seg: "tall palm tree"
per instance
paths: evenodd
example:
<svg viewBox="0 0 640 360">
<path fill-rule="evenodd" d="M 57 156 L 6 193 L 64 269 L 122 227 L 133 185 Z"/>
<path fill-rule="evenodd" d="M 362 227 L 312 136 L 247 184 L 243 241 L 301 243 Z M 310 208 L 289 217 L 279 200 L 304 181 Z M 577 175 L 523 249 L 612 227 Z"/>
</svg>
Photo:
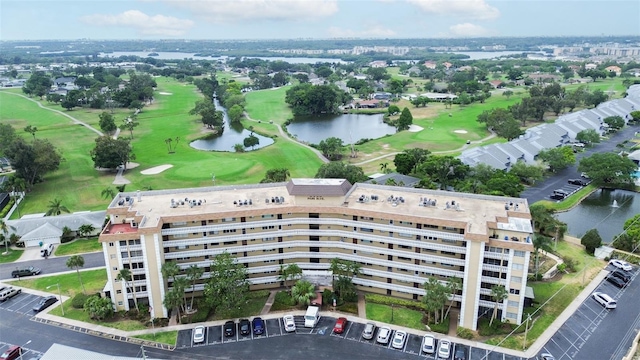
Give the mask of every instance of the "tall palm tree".
<svg viewBox="0 0 640 360">
<path fill-rule="evenodd" d="M 101 196 L 106 199 L 113 199 L 115 196 L 115 192 L 113 188 L 109 187 L 107 187 L 101 191 Z"/>
<path fill-rule="evenodd" d="M 503 285 L 496 285 L 491 288 L 491 296 L 495 302 L 495 304 L 492 316 L 490 322 L 489 326 L 491 326 L 497 315 L 498 306 L 508 297 L 508 293 L 506 289 Z"/>
<path fill-rule="evenodd" d="M 46 216 L 50 216 L 54 215 L 55 216 L 59 215 L 63 212 L 69 213 L 70 211 L 65 206 L 61 204 L 61 200 L 60 200 L 56 198 L 54 200 L 50 201 L 48 206 L 49 208 L 45 215 Z"/>
<path fill-rule="evenodd" d="M 0 231 L 3 235 L 6 240 L 7 236 L 8 232 L 9 234 L 9 229 L 10 229 L 14 231 L 16 230 L 15 227 L 9 225 L 2 219 L 0 219 Z M 5 241 L 5 254 L 8 254 L 8 241 Z"/>
<path fill-rule="evenodd" d="M 287 285 L 288 280 L 294 280 L 299 279 L 302 275 L 302 270 L 297 264 L 293 263 L 286 266 L 280 264 L 279 276 L 279 280 L 283 281 L 287 291 L 291 291 Z"/>
<path fill-rule="evenodd" d="M 79 272 L 79 267 L 83 267 L 85 263 L 84 258 L 80 255 L 74 255 L 70 257 L 69 258 L 66 263 L 66 266 L 70 268 L 75 268 L 80 283 L 82 288 L 83 293 L 86 294 L 86 293 L 82 280 L 81 276 Z"/>
<path fill-rule="evenodd" d="M 84 224 L 80 226 L 79 227 L 77 231 L 80 235 L 81 236 L 87 236 L 96 230 L 94 226 L 90 224 Z"/>
<path fill-rule="evenodd" d="M 125 268 L 121 268 L 117 276 L 117 279 L 123 282 L 124 286 L 128 289 L 129 288 L 129 284 L 131 284 L 132 278 L 132 274 L 130 270 Z M 133 293 L 133 298 L 136 310 L 139 312 L 139 309 L 136 296 L 135 285 L 132 284 L 131 288 Z M 126 295 L 125 297 L 128 302 L 128 298 Z"/>
<path fill-rule="evenodd" d="M 550 238 L 543 235 L 535 235 L 532 243 L 534 247 L 535 265 L 535 275 L 537 280 L 539 268 L 539 254 L 540 250 L 547 252 L 552 251 L 551 246 L 552 242 Z"/>
<path fill-rule="evenodd" d="M 204 273 L 204 268 L 198 267 L 197 265 L 193 265 L 186 269 L 186 274 L 188 279 L 191 283 L 191 289 L 192 291 L 190 305 L 190 309 L 193 309 L 193 305 L 195 292 L 195 287 L 196 281 L 200 279 Z"/>
<path fill-rule="evenodd" d="M 291 295 L 294 300 L 299 304 L 309 305 L 311 300 L 315 295 L 315 286 L 307 280 L 298 280 L 291 290 Z"/>
<path fill-rule="evenodd" d="M 461 280 L 458 278 L 452 278 L 449 282 L 447 286 L 451 296 L 450 302 L 448 308 L 444 317 L 445 319 L 449 314 L 450 310 L 454 302 L 454 298 L 457 293 L 461 288 Z"/>
</svg>

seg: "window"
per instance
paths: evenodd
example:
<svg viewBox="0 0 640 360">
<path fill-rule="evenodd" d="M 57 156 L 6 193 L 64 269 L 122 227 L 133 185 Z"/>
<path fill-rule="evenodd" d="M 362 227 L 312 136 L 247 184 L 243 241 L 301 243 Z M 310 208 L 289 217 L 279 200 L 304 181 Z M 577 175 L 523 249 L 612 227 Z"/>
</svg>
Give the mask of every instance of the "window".
<svg viewBox="0 0 640 360">
<path fill-rule="evenodd" d="M 116 289 L 116 294 L 122 294 L 122 290 L 118 289 L 117 291 Z"/>
<path fill-rule="evenodd" d="M 133 279 L 136 280 L 144 280 L 146 279 L 146 275 L 144 274 L 141 274 L 137 275 L 133 275 Z"/>
<path fill-rule="evenodd" d="M 403 237 L 412 238 L 413 236 L 413 235 L 406 233 L 398 233 L 399 236 Z"/>
<path fill-rule="evenodd" d="M 130 252 L 131 257 L 138 257 L 143 256 L 143 254 L 142 250 L 135 250 Z"/>
<path fill-rule="evenodd" d="M 264 219 L 268 218 L 272 218 L 275 216 L 272 214 L 264 214 L 266 215 L 262 215 L 263 220 Z"/>
<path fill-rule="evenodd" d="M 372 217 L 368 217 L 360 216 L 360 220 L 365 220 L 372 221 L 375 219 Z"/>
<path fill-rule="evenodd" d="M 116 267 L 111 268 L 114 270 L 112 271 L 116 271 L 119 269 Z"/>
<path fill-rule="evenodd" d="M 119 240 L 119 245 L 124 247 L 125 245 L 126 247 L 127 241 L 125 240 L 121 240 L 120 242 Z"/>
<path fill-rule="evenodd" d="M 275 249 L 266 249 L 261 251 L 265 252 L 263 253 L 273 252 L 277 250 Z"/>
<path fill-rule="evenodd" d="M 118 305 L 121 306 L 123 305 L 123 302 L 122 301 L 118 301 Z"/>
<path fill-rule="evenodd" d="M 438 229 L 438 226 L 437 225 L 423 224 L 423 227 L 426 228 Z"/>
<path fill-rule="evenodd" d="M 519 306 L 519 302 L 517 301 L 509 300 L 508 302 L 508 306 L 511 307 L 517 307 Z"/>
<path fill-rule="evenodd" d="M 230 217 L 232 218 L 224 218 L 223 217 L 222 222 L 235 222 L 236 220 L 236 218 L 234 217 Z"/>
<path fill-rule="evenodd" d="M 411 261 L 411 258 L 404 257 L 399 256 L 397 257 L 399 260 L 410 261 Z"/>
<path fill-rule="evenodd" d="M 129 245 L 140 245 L 141 243 L 140 239 L 137 239 L 133 240 L 129 240 Z"/>
<path fill-rule="evenodd" d="M 518 289 L 510 289 L 510 294 L 520 295 L 518 294 L 520 294 L 520 290 Z"/>
<path fill-rule="evenodd" d="M 129 253 L 125 251 L 124 251 L 122 252 L 121 253 L 121 258 L 125 259 L 129 257 Z"/>
<path fill-rule="evenodd" d="M 522 283 L 522 277 L 518 276 L 512 276 L 511 279 L 512 282 L 517 283 Z"/>
<path fill-rule="evenodd" d="M 367 228 L 361 228 L 359 229 L 363 232 L 368 232 L 373 233 L 373 229 Z"/>
<path fill-rule="evenodd" d="M 483 261 L 484 264 L 495 265 L 499 266 L 501 265 L 501 261 L 496 259 L 486 258 L 484 258 Z"/>
<path fill-rule="evenodd" d="M 399 245 L 398 244 L 399 248 L 411 250 L 413 248 L 410 246 L 403 245 Z"/>
<path fill-rule="evenodd" d="M 114 242 L 110 242 L 107 244 L 111 247 L 115 246 L 114 245 Z"/>
<path fill-rule="evenodd" d="M 261 239 L 263 240 L 261 241 L 266 242 L 275 240 L 275 237 L 266 237 Z"/>
<path fill-rule="evenodd" d="M 451 243 L 455 243 L 453 244 L 457 243 L 457 240 L 445 239 L 443 237 L 442 242 Z"/>
<path fill-rule="evenodd" d="M 413 224 L 412 222 L 400 221 L 399 220 L 399 224 L 406 225 L 413 225 Z"/>
<path fill-rule="evenodd" d="M 224 245 L 230 245 L 237 244 L 237 241 L 231 241 L 227 242 L 224 242 Z"/>
<path fill-rule="evenodd" d="M 143 285 L 144 286 L 137 286 L 135 287 L 135 291 L 138 292 L 147 291 L 147 286 Z"/>
<path fill-rule="evenodd" d="M 214 235 L 218 234 L 218 231 L 209 231 L 208 235 L 209 234 L 210 235 Z"/>
<path fill-rule="evenodd" d="M 374 242 L 370 240 L 363 240 L 365 239 L 359 241 L 364 244 L 366 243 L 367 244 L 371 244 Z M 341 241 L 344 241 L 344 238 L 341 238 Z"/>
<path fill-rule="evenodd" d="M 519 257 L 524 257 L 525 255 L 525 251 L 515 250 L 514 251 L 514 256 Z"/>
<path fill-rule="evenodd" d="M 517 318 L 517 314 L 515 314 L 517 313 L 507 312 L 506 317 L 509 319 L 511 319 L 516 320 Z"/>
<path fill-rule="evenodd" d="M 111 254 L 110 257 L 110 259 L 115 259 L 116 257 L 116 255 L 115 254 Z"/>
<path fill-rule="evenodd" d="M 262 226 L 262 230 L 264 230 L 275 229 L 275 226 L 273 225 L 269 225 L 271 226 Z"/>
<path fill-rule="evenodd" d="M 523 270 L 524 267 L 523 264 L 513 264 L 513 267 L 512 265 L 513 270 Z"/>
<path fill-rule="evenodd" d="M 226 229 L 222 231 L 224 232 L 222 233 L 236 233 L 237 229 Z"/>
</svg>

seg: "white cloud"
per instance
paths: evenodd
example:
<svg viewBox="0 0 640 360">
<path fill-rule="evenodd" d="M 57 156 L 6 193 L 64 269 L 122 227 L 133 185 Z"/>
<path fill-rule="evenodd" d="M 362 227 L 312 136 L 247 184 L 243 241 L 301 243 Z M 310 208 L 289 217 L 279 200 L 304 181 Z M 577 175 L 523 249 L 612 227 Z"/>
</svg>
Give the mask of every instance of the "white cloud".
<svg viewBox="0 0 640 360">
<path fill-rule="evenodd" d="M 338 0 L 192 0 L 188 1 L 176 0 L 160 0 L 173 6 L 189 10 L 196 16 L 202 17 L 207 20 L 216 23 L 228 23 L 249 20 L 311 20 L 326 17 L 335 14 L 338 10 Z"/>
<path fill-rule="evenodd" d="M 499 17 L 500 13 L 498 9 L 486 3 L 485 0 L 407 0 L 408 2 L 417 6 L 423 11 L 427 13 L 431 13 L 439 15 L 444 15 L 465 17 L 486 20 L 495 19 Z"/>
<path fill-rule="evenodd" d="M 490 32 L 481 26 L 469 23 L 464 23 L 460 24 L 450 26 L 449 30 L 451 36 L 456 37 L 477 37 L 486 36 L 490 35 Z"/>
<path fill-rule="evenodd" d="M 328 32 L 329 37 L 336 38 L 383 38 L 392 37 L 396 36 L 396 32 L 390 29 L 385 28 L 381 26 L 372 26 L 360 31 L 356 31 L 351 29 L 347 29 L 336 27 L 329 27 Z"/>
<path fill-rule="evenodd" d="M 121 26 L 135 28 L 141 35 L 170 36 L 179 36 L 183 35 L 194 25 L 193 21 L 186 19 L 181 19 L 170 16 L 158 15 L 150 16 L 138 10 L 129 10 L 122 13 L 114 15 L 108 14 L 95 14 L 82 17 L 80 20 L 89 25 L 106 26 Z"/>
</svg>

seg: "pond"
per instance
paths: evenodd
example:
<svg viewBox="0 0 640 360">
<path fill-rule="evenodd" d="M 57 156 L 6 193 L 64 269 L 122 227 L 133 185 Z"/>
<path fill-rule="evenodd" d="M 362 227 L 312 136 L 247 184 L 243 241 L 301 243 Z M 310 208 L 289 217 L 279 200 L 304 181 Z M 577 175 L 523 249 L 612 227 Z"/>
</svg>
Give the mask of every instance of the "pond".
<svg viewBox="0 0 640 360">
<path fill-rule="evenodd" d="M 590 195 L 570 211 L 559 213 L 555 216 L 560 220 L 568 224 L 568 233 L 573 236 L 582 237 L 589 230 L 593 228 L 597 228 L 599 233 L 602 238 L 604 243 L 610 243 L 612 239 L 622 232 L 626 220 L 640 213 L 640 194 L 634 192 L 622 190 L 606 190 L 600 189 Z"/>
<path fill-rule="evenodd" d="M 294 136 L 297 140 L 313 144 L 318 144 L 322 141 L 330 137 L 336 137 L 342 139 L 344 144 L 350 144 L 355 143 L 362 139 L 375 139 L 396 133 L 396 128 L 383 122 L 383 114 L 343 114 L 341 115 L 331 115 L 295 118 L 287 127 L 288 132 Z"/>
<path fill-rule="evenodd" d="M 225 125 L 223 133 L 218 136 L 213 136 L 210 138 L 196 140 L 190 143 L 190 146 L 198 150 L 234 152 L 234 144 L 243 144 L 245 138 L 249 137 L 251 133 L 249 130 L 244 129 L 242 125 L 238 123 L 232 124 L 229 119 L 225 108 L 221 106 L 218 100 L 214 98 L 214 103 L 217 109 L 223 112 Z M 259 139 L 259 144 L 250 149 L 244 149 L 247 151 L 258 149 L 273 144 L 274 140 L 271 138 L 254 133 L 253 135 Z"/>
</svg>

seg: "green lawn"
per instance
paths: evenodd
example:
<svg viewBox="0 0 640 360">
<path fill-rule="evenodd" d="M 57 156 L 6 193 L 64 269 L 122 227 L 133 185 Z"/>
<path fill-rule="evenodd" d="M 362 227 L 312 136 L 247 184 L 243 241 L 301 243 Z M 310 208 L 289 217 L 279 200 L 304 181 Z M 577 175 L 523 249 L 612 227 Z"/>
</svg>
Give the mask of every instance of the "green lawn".
<svg viewBox="0 0 640 360">
<path fill-rule="evenodd" d="M 101 321 L 94 320 L 90 318 L 89 314 L 82 309 L 73 308 L 71 304 L 72 300 L 70 299 L 63 303 L 64 309 L 64 316 L 62 315 L 62 311 L 60 307 L 53 308 L 50 312 L 50 314 L 84 322 L 113 328 L 125 331 L 145 330 L 147 327 L 139 321 L 121 317 L 117 312 L 112 319 Z"/>
<path fill-rule="evenodd" d="M 39 276 L 23 278 L 9 282 L 10 283 L 19 286 L 52 293 L 57 295 L 58 291 L 56 284 L 59 284 L 62 294 L 68 296 L 72 297 L 76 294 L 82 292 L 82 288 L 78 280 L 78 276 L 75 272 L 52 276 Z M 93 294 L 102 290 L 107 280 L 106 269 L 95 269 L 91 270 L 79 271 L 87 294 Z"/>
<path fill-rule="evenodd" d="M 423 313 L 419 311 L 409 309 L 402 307 L 393 307 L 393 320 L 392 317 L 392 310 L 391 306 L 372 303 L 366 303 L 366 313 L 367 319 L 395 325 L 399 325 L 414 329 L 423 330 L 427 329 L 423 323 L 422 324 Z"/>
<path fill-rule="evenodd" d="M 20 257 L 24 251 L 25 250 L 16 250 L 9 248 L 7 254 L 4 254 L 5 250 L 4 246 L 3 246 L 1 247 L 0 248 L 0 263 L 8 263 L 13 262 L 20 258 Z"/>
<path fill-rule="evenodd" d="M 133 336 L 135 338 L 157 342 L 175 346 L 177 338 L 177 329 L 172 331 L 158 332 L 154 334 L 144 334 Z"/>
<path fill-rule="evenodd" d="M 259 315 L 265 304 L 269 295 L 267 292 L 267 295 L 262 297 L 254 298 L 249 298 L 246 304 L 240 308 L 234 311 L 225 312 L 221 312 L 214 314 L 211 318 L 211 320 L 219 320 L 231 318 L 245 318 L 253 316 Z"/>
<path fill-rule="evenodd" d="M 102 244 L 98 242 L 98 238 L 92 238 L 88 239 L 83 238 L 77 239 L 69 243 L 63 244 L 58 245 L 55 250 L 55 256 L 62 256 L 94 252 L 102 251 Z"/>
</svg>

